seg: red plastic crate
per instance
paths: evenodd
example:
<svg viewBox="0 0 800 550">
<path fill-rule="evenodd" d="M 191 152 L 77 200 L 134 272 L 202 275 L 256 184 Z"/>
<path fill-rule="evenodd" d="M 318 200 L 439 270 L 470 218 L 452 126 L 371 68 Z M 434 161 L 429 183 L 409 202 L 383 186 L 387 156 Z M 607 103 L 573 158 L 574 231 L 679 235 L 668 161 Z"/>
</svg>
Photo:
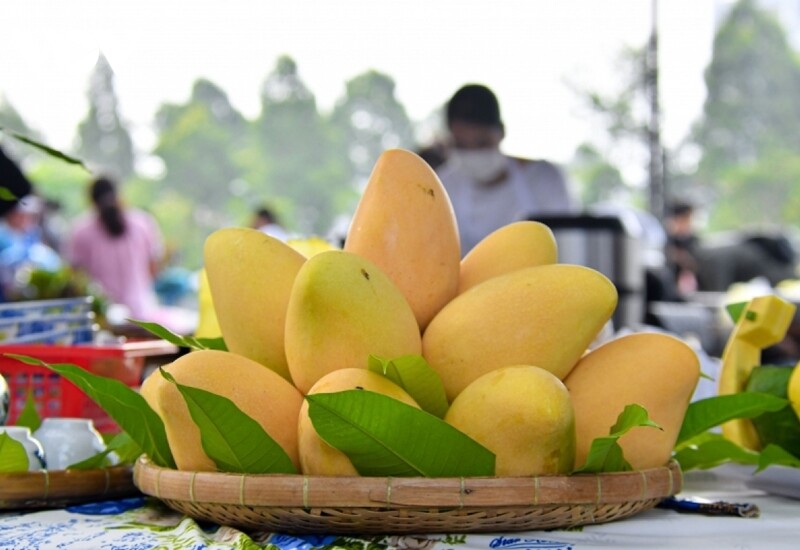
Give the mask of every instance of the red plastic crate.
<svg viewBox="0 0 800 550">
<path fill-rule="evenodd" d="M 97 429 L 102 432 L 118 432 L 119 428 L 113 420 L 75 385 L 45 367 L 27 364 L 5 355 L 10 354 L 26 355 L 49 363 L 71 363 L 96 374 L 119 380 L 129 386 L 136 388 L 140 387 L 145 362 L 148 357 L 165 356 L 164 363 L 168 362 L 178 351 L 177 347 L 163 340 L 145 340 L 121 344 L 96 346 L 92 345 L 62 346 L 58 345 L 0 345 L 0 372 L 8 383 L 10 394 L 10 407 L 7 423 L 12 426 L 25 404 L 29 388 L 32 390 L 37 409 L 41 418 L 54 417 L 66 417 L 89 418 L 93 420 Z"/>
</svg>

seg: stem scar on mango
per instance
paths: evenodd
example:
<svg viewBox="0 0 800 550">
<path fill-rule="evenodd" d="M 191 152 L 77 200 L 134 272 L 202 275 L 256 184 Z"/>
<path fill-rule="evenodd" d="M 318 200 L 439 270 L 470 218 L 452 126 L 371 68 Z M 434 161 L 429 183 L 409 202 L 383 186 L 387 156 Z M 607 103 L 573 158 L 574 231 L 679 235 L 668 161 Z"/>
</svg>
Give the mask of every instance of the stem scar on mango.
<svg viewBox="0 0 800 550">
<path fill-rule="evenodd" d="M 366 280 L 370 280 L 370 276 L 368 272 L 364 269 L 362 268 L 360 271 Z"/>
</svg>

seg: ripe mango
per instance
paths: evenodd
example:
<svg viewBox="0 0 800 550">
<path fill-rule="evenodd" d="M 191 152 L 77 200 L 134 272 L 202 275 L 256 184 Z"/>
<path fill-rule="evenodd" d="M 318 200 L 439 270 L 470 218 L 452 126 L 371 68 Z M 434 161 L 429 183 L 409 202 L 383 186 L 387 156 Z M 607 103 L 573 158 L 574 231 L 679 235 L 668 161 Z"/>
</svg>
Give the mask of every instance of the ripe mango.
<svg viewBox="0 0 800 550">
<path fill-rule="evenodd" d="M 660 425 L 663 430 L 646 427 L 635 428 L 618 439 L 625 458 L 635 470 L 664 466 L 670 458 L 687 408 L 699 380 L 700 370 L 698 355 L 682 340 L 664 333 L 644 332 L 623 336 L 597 347 L 582 358 L 564 381 L 570 392 L 575 412 L 577 441 L 575 466 L 580 468 L 584 463 L 593 439 L 607 435 L 626 405 L 635 403 L 644 407 L 652 420 Z"/>
<path fill-rule="evenodd" d="M 425 327 L 438 311 L 456 295 L 459 281 L 460 244 L 455 217 L 450 200 L 437 175 L 424 160 L 413 152 L 401 149 L 391 149 L 384 152 L 377 161 L 356 210 L 345 241 L 344 250 L 360 255 L 372 261 L 389 276 L 409 302 L 421 329 Z"/>
<path fill-rule="evenodd" d="M 211 350 L 189 352 L 163 367 L 180 384 L 199 388 L 228 398 L 246 414 L 258 422 L 271 437 L 284 449 L 295 465 L 299 467 L 297 444 L 297 421 L 303 398 L 296 388 L 273 371 L 254 361 L 231 352 Z M 140 393 L 164 421 L 168 442 L 178 469 L 193 471 L 216 471 L 216 466 L 202 448 L 199 429 L 192 419 L 184 400 L 175 386 L 164 378 L 159 371 L 154 371 L 144 380 Z"/>
<path fill-rule="evenodd" d="M 569 393 L 561 380 L 546 370 L 533 366 L 520 365 L 501 368 L 482 375 L 467 386 L 453 402 L 445 417 L 446 421 L 496 454 L 496 476 L 521 476 L 569 474 L 573 468 L 575 453 L 575 420 Z"/>
<path fill-rule="evenodd" d="M 612 314 L 617 302 L 617 293 L 613 284 L 601 273 L 588 267 L 565 264 L 553 264 L 520 269 L 488 280 L 452 300 L 431 322 L 423 336 L 423 356 L 440 376 L 451 401 L 471 382 L 486 373 L 501 367 L 524 364 L 540 366 L 563 380 Z"/>
<path fill-rule="evenodd" d="M 370 261 L 350 252 L 334 250 L 320 253 L 308 259 L 298 273 L 290 297 L 286 317 L 285 348 L 291 377 L 298 389 L 305 394 L 325 374 L 343 368 L 367 368 L 370 354 L 391 358 L 421 352 L 421 339 L 417 322 L 409 305 L 400 291 L 384 273 Z"/>
<path fill-rule="evenodd" d="M 316 432 L 308 414 L 308 403 L 304 401 L 301 407 L 298 425 L 298 448 L 302 474 L 307 475 L 354 476 L 360 475 L 345 454 L 326 443 Z M 367 370 L 355 368 L 346 368 L 329 373 L 314 384 L 308 393 L 331 393 L 357 389 L 376 392 L 393 398 L 415 407 L 420 408 L 411 396 L 388 378 Z"/>
<path fill-rule="evenodd" d="M 504 226 L 491 233 L 481 240 L 461 261 L 459 287 L 458 294 L 462 293 L 487 279 L 523 268 L 557 263 L 557 244 L 551 229 L 544 224 L 534 221 L 517 221 Z"/>
<path fill-rule="evenodd" d="M 206 240 L 204 248 L 204 261 L 215 312 L 228 350 L 249 358 L 275 371 L 286 379 L 290 379 L 284 348 L 284 334 L 286 313 L 290 292 L 296 275 L 306 258 L 283 242 L 255 229 L 245 228 L 224 228 L 214 232 Z"/>
</svg>

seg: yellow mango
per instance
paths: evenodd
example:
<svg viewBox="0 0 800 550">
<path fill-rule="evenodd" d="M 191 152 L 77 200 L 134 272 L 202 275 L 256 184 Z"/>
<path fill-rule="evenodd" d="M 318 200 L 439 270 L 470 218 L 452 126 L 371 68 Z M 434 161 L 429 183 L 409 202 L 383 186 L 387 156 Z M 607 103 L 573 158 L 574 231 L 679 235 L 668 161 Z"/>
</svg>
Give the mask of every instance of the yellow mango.
<svg viewBox="0 0 800 550">
<path fill-rule="evenodd" d="M 521 476 L 569 474 L 573 468 L 575 452 L 575 420 L 569 393 L 561 380 L 546 370 L 533 366 L 519 365 L 501 368 L 482 375 L 467 386 L 454 400 L 445 417 L 446 421 L 494 453 L 496 457 L 496 476 Z"/>
<path fill-rule="evenodd" d="M 344 249 L 369 259 L 388 275 L 407 299 L 422 330 L 439 310 L 456 295 L 458 287 L 460 255 L 460 245 L 456 221 L 450 200 L 437 175 L 424 160 L 414 153 L 403 149 L 391 149 L 384 152 L 378 159 L 355 212 L 345 242 Z"/>
<path fill-rule="evenodd" d="M 482 239 L 461 261 L 459 287 L 459 294 L 490 278 L 508 273 L 522 268 L 557 263 L 557 244 L 551 229 L 544 224 L 534 221 L 518 221 L 499 228 Z"/>
<path fill-rule="evenodd" d="M 351 476 L 360 475 L 345 454 L 326 443 L 316 432 L 308 414 L 308 403 L 304 401 L 301 407 L 298 425 L 298 449 L 302 473 L 306 475 Z M 375 392 L 391 397 L 411 406 L 420 408 L 410 395 L 386 377 L 367 370 L 355 368 L 346 368 L 329 373 L 314 384 L 308 394 L 331 393 L 357 389 Z"/>
<path fill-rule="evenodd" d="M 286 317 L 285 348 L 291 377 L 298 389 L 305 394 L 325 374 L 341 368 L 367 368 L 370 354 L 386 358 L 421 353 L 421 338 L 414 314 L 401 292 L 381 270 L 367 259 L 346 251 L 326 251 L 309 258 L 298 273 L 290 297 Z"/>
<path fill-rule="evenodd" d="M 483 374 L 501 367 L 524 364 L 544 368 L 563 380 L 613 313 L 617 300 L 617 293 L 613 284 L 601 273 L 588 267 L 565 264 L 553 264 L 520 269 L 488 280 L 452 300 L 430 323 L 423 336 L 423 355 L 440 376 L 451 401 L 469 384 Z"/>
<path fill-rule="evenodd" d="M 297 445 L 297 421 L 303 398 L 296 388 L 276 373 L 245 357 L 229 352 L 213 350 L 194 351 L 180 357 L 163 368 L 181 384 L 202 389 L 230 399 L 241 410 L 259 423 L 270 436 L 284 449 L 298 469 L 299 461 Z M 175 385 L 165 379 L 157 370 L 144 379 L 140 393 L 164 422 L 167 438 L 178 469 L 193 471 L 216 471 L 216 466 L 202 448 L 199 429 L 192 419 L 187 406 Z"/>
<path fill-rule="evenodd" d="M 605 343 L 584 356 L 565 380 L 575 411 L 577 444 L 575 465 L 580 468 L 585 462 L 592 440 L 607 435 L 626 405 L 637 404 L 644 407 L 652 420 L 660 425 L 664 430 L 647 427 L 634 428 L 618 440 L 625 458 L 635 470 L 663 466 L 669 461 L 686 411 L 699 379 L 700 369 L 698 356 L 684 341 L 667 334 L 642 332 L 623 336 Z"/>
<path fill-rule="evenodd" d="M 283 242 L 255 229 L 245 228 L 226 228 L 215 231 L 207 238 L 204 247 L 204 260 L 215 313 L 223 336 L 229 351 L 242 355 L 264 365 L 290 381 L 287 362 L 284 350 L 284 334 L 286 313 L 290 292 L 296 275 L 306 258 Z"/>
</svg>

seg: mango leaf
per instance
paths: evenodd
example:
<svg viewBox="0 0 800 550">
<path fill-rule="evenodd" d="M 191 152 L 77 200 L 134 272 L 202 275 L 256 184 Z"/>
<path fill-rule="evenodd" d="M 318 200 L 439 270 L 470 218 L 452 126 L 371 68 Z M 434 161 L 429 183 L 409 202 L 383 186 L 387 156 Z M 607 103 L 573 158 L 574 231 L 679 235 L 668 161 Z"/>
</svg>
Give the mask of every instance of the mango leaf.
<svg viewBox="0 0 800 550">
<path fill-rule="evenodd" d="M 708 469 L 729 462 L 751 465 L 756 465 L 759 460 L 759 454 L 744 448 L 726 439 L 720 434 L 715 434 L 706 432 L 690 440 L 677 452 L 672 457 L 680 463 L 682 470 L 687 471 L 695 469 Z"/>
<path fill-rule="evenodd" d="M 135 442 L 130 437 L 125 431 L 118 434 L 114 434 L 108 443 L 105 450 L 77 463 L 67 466 L 67 469 L 84 470 L 108 467 L 115 464 L 109 455 L 115 452 L 119 460 L 116 464 L 133 464 L 138 457 L 142 454 L 141 447 Z"/>
<path fill-rule="evenodd" d="M 618 439 L 633 428 L 644 427 L 661 428 L 658 424 L 649 419 L 647 411 L 641 406 L 637 404 L 629 404 L 624 408 L 611 428 L 608 436 L 600 437 L 593 440 L 586 460 L 583 466 L 574 471 L 574 473 L 596 473 L 633 470 L 631 466 L 624 458 L 622 449 L 618 443 Z"/>
<path fill-rule="evenodd" d="M 309 415 L 315 429 L 323 440 L 346 455 L 360 474 L 366 476 L 416 476 L 439 477 L 494 476 L 495 458 L 493 453 L 460 431 L 433 415 L 384 395 L 364 390 L 349 390 L 344 392 L 312 394 L 306 396 Z"/>
<path fill-rule="evenodd" d="M 719 425 L 729 420 L 739 418 L 754 418 L 766 412 L 774 412 L 782 409 L 790 403 L 786 400 L 766 393 L 746 392 L 735 394 L 715 396 L 692 402 L 687 409 L 676 443 L 676 449 L 680 449 L 685 442 L 703 432 Z"/>
<path fill-rule="evenodd" d="M 118 380 L 93 374 L 76 365 L 68 364 L 49 364 L 40 360 L 22 355 L 5 354 L 28 364 L 42 366 L 64 377 L 74 384 L 105 411 L 141 448 L 155 464 L 165 467 L 174 468 L 175 464 L 169 447 L 163 422 L 158 415 L 138 392 Z"/>
<path fill-rule="evenodd" d="M 190 336 L 182 336 L 172 332 L 158 323 L 129 319 L 133 323 L 139 326 L 154 335 L 176 346 L 198 350 L 213 349 L 215 350 L 228 351 L 223 338 L 197 338 Z"/>
<path fill-rule="evenodd" d="M 422 409 L 440 418 L 444 418 L 449 406 L 441 379 L 421 355 L 408 355 L 389 360 L 370 355 L 368 365 L 368 370 L 384 376 L 405 390 Z"/>
<path fill-rule="evenodd" d="M 88 172 L 90 172 L 81 160 L 70 156 L 58 150 L 16 132 L 0 127 L 0 131 L 8 134 L 16 139 L 25 143 L 45 153 L 50 156 L 58 159 L 70 164 L 78 165 Z"/>
<path fill-rule="evenodd" d="M 41 425 L 41 418 L 36 408 L 35 401 L 32 390 L 30 387 L 26 393 L 26 399 L 24 405 L 15 422 L 16 425 L 30 428 L 31 432 L 35 432 Z"/>
<path fill-rule="evenodd" d="M 112 451 L 117 453 L 120 464 L 133 464 L 142 453 L 142 449 L 138 443 L 132 439 L 128 433 L 123 431 L 115 435 L 107 444 L 107 448 Z"/>
<path fill-rule="evenodd" d="M 112 451 L 111 449 L 107 449 L 79 462 L 67 466 L 66 469 L 73 470 L 86 470 L 103 468 L 111 465 L 111 462 L 108 456 Z"/>
<path fill-rule="evenodd" d="M 28 471 L 29 465 L 29 461 L 27 453 L 22 443 L 12 438 L 7 433 L 0 433 L 0 473 L 6 473 L 23 472 Z"/>
<path fill-rule="evenodd" d="M 800 459 L 779 446 L 772 444 L 768 444 L 762 451 L 759 456 L 756 473 L 772 465 L 779 465 L 800 468 Z"/>
<path fill-rule="evenodd" d="M 297 473 L 293 463 L 285 451 L 267 433 L 260 424 L 244 413 L 229 399 L 201 389 L 180 384 L 164 369 L 160 368 L 161 375 L 176 386 L 187 404 L 191 417 L 200 430 L 202 447 L 206 453 L 222 471 L 242 473 L 278 473 L 293 474 Z"/>
</svg>

